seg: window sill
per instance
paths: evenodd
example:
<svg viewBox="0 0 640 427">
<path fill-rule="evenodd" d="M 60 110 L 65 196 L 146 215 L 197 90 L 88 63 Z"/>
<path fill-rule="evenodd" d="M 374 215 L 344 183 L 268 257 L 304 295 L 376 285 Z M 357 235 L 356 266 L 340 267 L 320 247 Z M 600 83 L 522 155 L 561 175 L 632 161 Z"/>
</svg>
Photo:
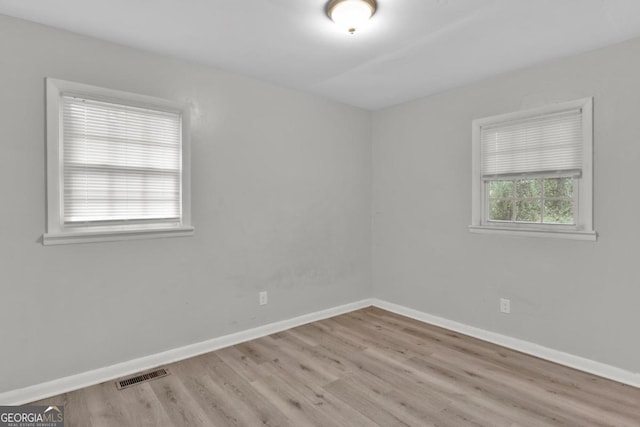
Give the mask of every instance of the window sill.
<svg viewBox="0 0 640 427">
<path fill-rule="evenodd" d="M 491 234 L 522 237 L 534 237 L 551 238 L 590 241 L 597 241 L 597 233 L 593 231 L 556 230 L 519 229 L 504 227 L 481 226 L 477 225 L 469 225 L 469 231 L 473 233 L 484 234 Z"/>
<path fill-rule="evenodd" d="M 181 237 L 194 235 L 194 227 L 190 226 L 181 226 L 183 227 L 159 228 L 144 230 L 124 230 L 90 231 L 77 232 L 45 233 L 43 236 L 43 245 L 56 245 L 82 243 L 90 243 L 114 241 L 142 239 L 149 239 L 173 237 Z"/>
</svg>

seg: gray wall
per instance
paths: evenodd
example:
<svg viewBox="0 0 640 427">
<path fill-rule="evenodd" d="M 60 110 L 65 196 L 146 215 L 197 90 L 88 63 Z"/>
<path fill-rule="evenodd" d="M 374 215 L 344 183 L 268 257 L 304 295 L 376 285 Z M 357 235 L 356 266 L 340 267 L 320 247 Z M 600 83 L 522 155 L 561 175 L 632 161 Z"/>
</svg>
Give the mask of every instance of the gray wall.
<svg viewBox="0 0 640 427">
<path fill-rule="evenodd" d="M 638 337 L 640 289 L 638 216 L 640 212 L 639 178 L 640 158 L 640 39 L 513 73 L 377 112 L 373 116 L 373 211 L 374 219 L 373 260 L 374 296 L 466 324 L 515 337 L 636 372 L 640 372 L 640 341 Z M 467 230 L 471 217 L 471 123 L 473 119 L 589 96 L 595 96 L 594 191 L 595 207 L 594 218 L 599 237 L 597 242 L 508 237 L 472 234 Z M 511 298 L 512 315 L 499 314 L 498 297 Z"/>
<path fill-rule="evenodd" d="M 371 125 L 369 112 L 203 67 L 0 16 L 0 192 L 3 201 L 0 216 L 0 392 L 6 391 L 121 362 L 370 296 Z M 176 100 L 192 105 L 192 186 L 194 237 L 44 247 L 38 242 L 45 228 L 45 77 L 53 77 Z M 269 305 L 258 307 L 258 290 L 269 290 Z"/>
</svg>

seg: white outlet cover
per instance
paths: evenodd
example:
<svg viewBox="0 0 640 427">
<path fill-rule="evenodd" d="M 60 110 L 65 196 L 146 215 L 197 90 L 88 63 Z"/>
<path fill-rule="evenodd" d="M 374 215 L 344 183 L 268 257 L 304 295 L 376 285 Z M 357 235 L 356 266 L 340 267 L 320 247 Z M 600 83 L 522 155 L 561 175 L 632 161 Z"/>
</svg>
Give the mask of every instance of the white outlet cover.
<svg viewBox="0 0 640 427">
<path fill-rule="evenodd" d="M 510 299 L 500 298 L 500 311 L 503 313 L 509 314 L 511 312 L 510 307 Z"/>
</svg>

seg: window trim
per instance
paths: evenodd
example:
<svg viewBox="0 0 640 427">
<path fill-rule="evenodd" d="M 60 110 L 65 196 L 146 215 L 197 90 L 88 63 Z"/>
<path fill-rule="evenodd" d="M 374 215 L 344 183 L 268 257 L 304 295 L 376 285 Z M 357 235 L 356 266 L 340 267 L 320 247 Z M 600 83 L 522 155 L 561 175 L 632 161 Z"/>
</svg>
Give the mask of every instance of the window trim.
<svg viewBox="0 0 640 427">
<path fill-rule="evenodd" d="M 472 221 L 468 228 L 472 233 L 559 238 L 596 241 L 597 235 L 593 227 L 593 97 L 582 99 L 548 105 L 538 108 L 493 116 L 474 120 L 472 124 Z M 486 182 L 482 177 L 481 164 L 481 127 L 499 123 L 523 119 L 570 110 L 578 108 L 582 109 L 583 159 L 581 177 L 577 181 L 577 206 L 576 225 L 569 227 L 557 224 L 519 223 L 511 222 L 500 224 L 488 221 L 487 217 Z"/>
<path fill-rule="evenodd" d="M 189 236 L 194 235 L 194 228 L 191 224 L 190 155 L 189 109 L 181 104 L 163 99 L 116 90 L 51 78 L 46 78 L 46 148 L 47 160 L 46 182 L 47 190 L 46 196 L 47 214 L 46 223 L 47 227 L 42 240 L 43 245 L 52 245 L 138 239 Z M 159 224 L 151 224 L 135 226 L 78 227 L 64 227 L 61 210 L 63 193 L 61 144 L 62 140 L 61 117 L 62 97 L 66 94 L 124 105 L 178 113 L 182 115 L 182 216 L 180 224 L 175 225 Z"/>
</svg>

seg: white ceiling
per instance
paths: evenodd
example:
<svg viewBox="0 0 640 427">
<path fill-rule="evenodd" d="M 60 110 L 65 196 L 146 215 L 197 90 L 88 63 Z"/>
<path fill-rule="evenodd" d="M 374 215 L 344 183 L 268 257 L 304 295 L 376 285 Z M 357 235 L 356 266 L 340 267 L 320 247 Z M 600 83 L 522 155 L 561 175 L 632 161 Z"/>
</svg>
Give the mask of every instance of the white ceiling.
<svg viewBox="0 0 640 427">
<path fill-rule="evenodd" d="M 377 109 L 438 92 L 486 77 L 575 53 L 589 50 L 640 36 L 640 0 L 378 0 L 379 9 L 367 26 L 353 36 L 341 31 L 325 16 L 325 0 L 0 0 L 0 13 L 33 21 L 118 43 L 206 64 L 283 86 L 328 97 L 349 104 L 369 109 Z"/>
</svg>

